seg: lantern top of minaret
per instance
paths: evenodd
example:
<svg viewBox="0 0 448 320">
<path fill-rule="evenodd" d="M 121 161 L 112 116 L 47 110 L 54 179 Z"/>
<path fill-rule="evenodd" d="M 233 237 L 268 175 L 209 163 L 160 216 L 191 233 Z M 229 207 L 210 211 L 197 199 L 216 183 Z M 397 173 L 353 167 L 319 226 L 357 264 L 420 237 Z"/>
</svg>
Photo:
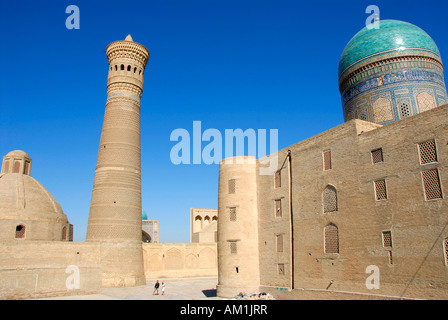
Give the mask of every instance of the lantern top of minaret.
<svg viewBox="0 0 448 320">
<path fill-rule="evenodd" d="M 108 58 L 109 64 L 111 64 L 113 60 L 127 60 L 132 59 L 137 61 L 141 63 L 145 68 L 150 55 L 149 51 L 146 47 L 141 44 L 134 42 L 132 37 L 129 33 L 124 40 L 115 41 L 109 44 L 106 49 L 106 53 Z"/>
</svg>

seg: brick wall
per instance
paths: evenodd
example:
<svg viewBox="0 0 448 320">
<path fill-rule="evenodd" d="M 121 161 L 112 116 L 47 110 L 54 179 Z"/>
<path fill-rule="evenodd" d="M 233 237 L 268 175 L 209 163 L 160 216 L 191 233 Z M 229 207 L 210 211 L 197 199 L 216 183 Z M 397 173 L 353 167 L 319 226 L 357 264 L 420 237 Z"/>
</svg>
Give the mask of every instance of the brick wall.
<svg viewBox="0 0 448 320">
<path fill-rule="evenodd" d="M 291 228 L 289 187 L 289 165 L 287 160 L 281 172 L 282 187 L 274 188 L 274 176 L 258 175 L 259 242 L 261 288 L 288 288 L 291 295 L 322 297 L 333 297 L 325 293 L 332 291 L 341 295 L 356 293 L 364 297 L 373 296 L 428 298 L 448 298 L 448 269 L 444 255 L 443 241 L 448 237 L 448 207 L 444 190 L 448 184 L 448 133 L 447 120 L 448 104 L 383 127 L 358 120 L 348 122 L 280 151 L 278 159 L 280 167 L 291 149 L 292 159 L 292 200 L 293 224 Z M 442 191 L 442 199 L 426 200 L 421 172 L 429 169 L 438 170 Z M 420 165 L 418 144 L 431 139 L 436 140 L 438 161 L 428 164 Z M 337 227 L 338 237 L 338 253 L 325 252 L 325 227 L 331 224 Z M 337 194 L 337 211 L 323 212 L 323 191 L 328 186 L 335 187 Z M 365 271 L 369 265 L 378 266 L 380 289 L 367 289 L 366 281 L 370 274 Z M 387 197 L 377 201 L 375 183 L 384 179 Z M 327 150 L 331 150 L 331 169 L 324 171 L 323 154 Z M 371 151 L 382 148 L 383 162 L 373 163 Z M 388 232 L 392 238 L 392 246 L 384 245 L 382 232 Z M 275 200 L 281 200 L 282 214 L 279 218 L 275 213 Z M 282 250 L 278 249 L 277 238 L 282 235 Z M 295 234 L 291 241 L 291 229 Z"/>
<path fill-rule="evenodd" d="M 147 279 L 152 278 L 172 277 L 176 278 L 200 276 L 217 276 L 217 243 L 143 243 L 143 255 L 145 274 Z"/>
<path fill-rule="evenodd" d="M 30 241 L 1 241 L 0 246 L 0 299 L 14 299 L 35 298 L 53 296 L 98 293 L 101 289 L 101 278 L 100 249 L 98 245 L 81 242 Z M 78 283 L 75 278 L 79 279 Z"/>
</svg>

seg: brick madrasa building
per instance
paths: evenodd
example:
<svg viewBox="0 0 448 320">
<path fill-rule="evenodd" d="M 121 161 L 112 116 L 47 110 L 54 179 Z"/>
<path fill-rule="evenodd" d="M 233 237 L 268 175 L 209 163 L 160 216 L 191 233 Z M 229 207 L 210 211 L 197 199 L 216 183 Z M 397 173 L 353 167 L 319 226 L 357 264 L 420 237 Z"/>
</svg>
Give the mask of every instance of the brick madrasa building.
<svg viewBox="0 0 448 320">
<path fill-rule="evenodd" d="M 219 175 L 218 265 L 219 269 L 217 295 L 229 298 L 241 292 L 261 291 L 269 292 L 279 299 L 359 299 L 407 298 L 448 299 L 448 209 L 446 190 L 448 186 L 448 114 L 447 95 L 440 52 L 431 37 L 416 25 L 394 20 L 378 20 L 379 29 L 364 28 L 349 41 L 341 56 L 338 73 L 340 90 L 345 123 L 277 152 L 278 171 L 271 175 L 260 174 L 261 162 L 250 157 L 237 157 L 221 161 Z"/>
</svg>

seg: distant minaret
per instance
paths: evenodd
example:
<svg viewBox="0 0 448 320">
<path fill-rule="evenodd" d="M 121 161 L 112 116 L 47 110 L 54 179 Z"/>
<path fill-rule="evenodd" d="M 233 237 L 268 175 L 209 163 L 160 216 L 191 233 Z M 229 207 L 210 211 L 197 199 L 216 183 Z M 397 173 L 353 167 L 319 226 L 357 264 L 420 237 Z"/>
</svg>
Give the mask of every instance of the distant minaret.
<svg viewBox="0 0 448 320">
<path fill-rule="evenodd" d="M 108 45 L 106 52 L 109 64 L 109 69 L 107 85 L 107 98 L 93 187 L 87 232 L 86 241 L 101 243 L 102 283 L 104 287 L 114 287 L 142 285 L 146 284 L 143 267 L 141 205 L 141 163 L 140 140 L 140 100 L 143 89 L 143 75 L 149 56 L 149 51 L 142 45 L 134 42 L 129 34 L 124 41 L 117 41 Z"/>
</svg>

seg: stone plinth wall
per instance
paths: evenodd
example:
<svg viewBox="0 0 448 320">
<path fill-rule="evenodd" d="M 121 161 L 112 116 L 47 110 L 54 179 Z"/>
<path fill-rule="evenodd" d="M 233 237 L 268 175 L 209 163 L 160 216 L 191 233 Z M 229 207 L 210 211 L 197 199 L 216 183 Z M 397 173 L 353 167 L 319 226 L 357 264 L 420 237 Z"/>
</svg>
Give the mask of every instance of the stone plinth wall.
<svg viewBox="0 0 448 320">
<path fill-rule="evenodd" d="M 22 241 L 0 241 L 0 299 L 6 300 L 48 297 L 68 295 L 98 293 L 101 289 L 100 245 L 81 242 L 30 241 Z"/>
<path fill-rule="evenodd" d="M 210 276 L 217 276 L 218 272 L 217 265 L 217 243 L 143 243 L 143 255 L 145 274 L 147 279 L 170 277 L 178 278 L 183 277 Z"/>
</svg>

